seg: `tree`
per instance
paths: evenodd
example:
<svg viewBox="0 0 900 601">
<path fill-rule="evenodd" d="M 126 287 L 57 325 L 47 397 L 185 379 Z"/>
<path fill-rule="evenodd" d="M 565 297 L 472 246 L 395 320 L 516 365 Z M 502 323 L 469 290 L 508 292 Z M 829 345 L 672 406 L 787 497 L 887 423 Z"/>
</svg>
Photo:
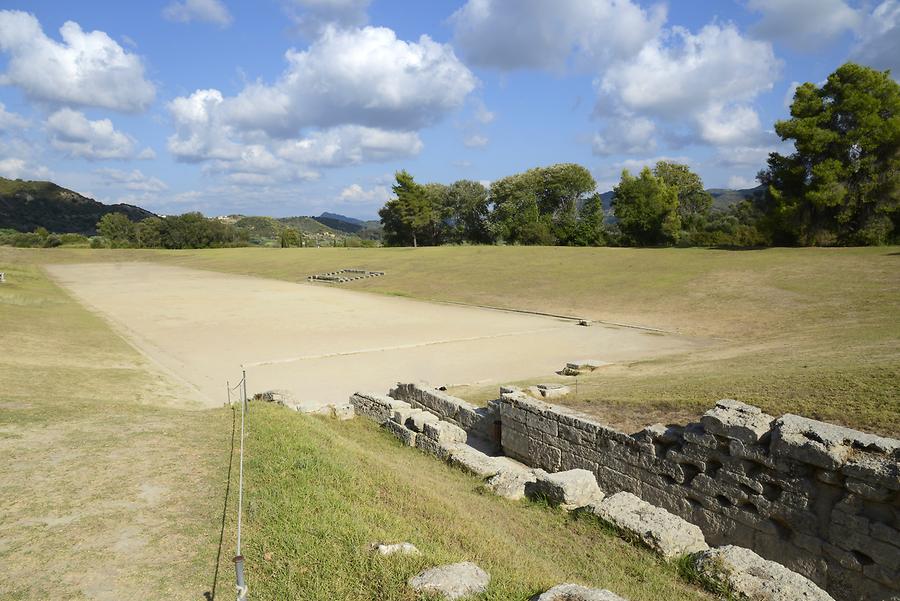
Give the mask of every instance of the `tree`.
<svg viewBox="0 0 900 601">
<path fill-rule="evenodd" d="M 572 241 L 576 246 L 600 246 L 608 243 L 608 238 L 604 220 L 604 212 L 600 193 L 593 193 L 583 204 L 579 212 L 579 216 L 575 235 Z"/>
<path fill-rule="evenodd" d="M 393 245 L 410 245 L 416 247 L 423 231 L 431 231 L 436 217 L 425 187 L 415 182 L 413 177 L 404 169 L 395 174 L 396 183 L 391 187 L 397 198 L 389 200 L 379 212 L 384 229 L 386 243 Z"/>
<path fill-rule="evenodd" d="M 668 186 L 675 188 L 678 198 L 678 212 L 682 229 L 686 231 L 695 232 L 701 230 L 708 219 L 713 200 L 712 196 L 706 192 L 702 180 L 699 175 L 691 171 L 688 165 L 665 161 L 658 161 L 653 170 L 653 174 Z"/>
<path fill-rule="evenodd" d="M 149 217 L 135 224 L 135 238 L 137 246 L 144 248 L 163 248 L 166 231 L 164 219 L 157 217 Z"/>
<path fill-rule="evenodd" d="M 791 109 L 791 118 L 775 123 L 775 129 L 782 140 L 794 142 L 795 151 L 792 155 L 770 154 L 767 168 L 757 178 L 768 187 L 765 202 L 766 225 L 776 242 L 805 244 L 880 244 L 896 239 L 900 225 L 900 88 L 888 71 L 879 71 L 852 63 L 846 63 L 833 72 L 821 88 L 809 82 L 797 87 Z"/>
<path fill-rule="evenodd" d="M 135 229 L 134 224 L 124 213 L 108 213 L 104 215 L 97 224 L 97 230 L 100 236 L 106 239 L 114 246 L 129 246 L 133 244 L 135 240 Z"/>
<path fill-rule="evenodd" d="M 279 240 L 281 248 L 298 247 L 301 243 L 301 237 L 299 233 L 296 229 L 289 227 L 285 227 L 279 234 Z"/>
<path fill-rule="evenodd" d="M 678 196 L 676 188 L 668 185 L 655 175 L 646 166 L 636 178 L 627 170 L 623 170 L 620 184 L 614 188 L 613 208 L 620 229 L 627 243 L 641 245 L 652 245 L 671 244 L 677 242 L 681 227 L 678 212 Z"/>
<path fill-rule="evenodd" d="M 446 194 L 448 236 L 450 241 L 456 243 L 469 242 L 479 244 L 487 244 L 493 242 L 493 237 L 489 226 L 490 206 L 490 200 L 487 189 L 479 182 L 468 180 L 459 180 L 449 186 Z"/>
</svg>

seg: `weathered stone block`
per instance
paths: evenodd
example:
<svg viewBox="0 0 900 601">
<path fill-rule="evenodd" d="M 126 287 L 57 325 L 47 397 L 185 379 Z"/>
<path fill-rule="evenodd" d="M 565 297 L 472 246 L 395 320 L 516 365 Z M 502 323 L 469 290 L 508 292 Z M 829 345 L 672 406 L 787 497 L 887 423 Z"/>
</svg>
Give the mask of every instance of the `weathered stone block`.
<svg viewBox="0 0 900 601">
<path fill-rule="evenodd" d="M 525 497 L 525 488 L 528 484 L 536 481 L 536 471 L 521 469 L 504 466 L 493 476 L 486 483 L 487 488 L 499 496 L 512 500 L 519 500 Z"/>
<path fill-rule="evenodd" d="M 491 577 L 483 570 L 471 562 L 463 562 L 428 569 L 411 578 L 407 583 L 415 592 L 430 594 L 449 600 L 454 600 L 476 595 L 486 591 Z"/>
<path fill-rule="evenodd" d="M 384 422 L 383 427 L 389 431 L 395 436 L 408 446 L 415 446 L 416 438 L 416 433 L 402 425 L 392 420 Z"/>
<path fill-rule="evenodd" d="M 532 601 L 628 601 L 623 598 L 605 589 L 593 589 L 574 584 L 560 584 L 539 595 L 532 598 Z"/>
<path fill-rule="evenodd" d="M 467 439 L 467 434 L 463 429 L 449 422 L 437 420 L 439 421 L 426 422 L 423 426 L 422 432 L 427 437 L 431 439 L 444 444 L 455 443 L 465 443 Z"/>
<path fill-rule="evenodd" d="M 617 529 L 636 538 L 667 560 L 708 549 L 701 529 L 659 507 L 654 506 L 627 492 L 619 492 L 596 504 L 590 505 L 589 510 L 597 516 Z"/>
<path fill-rule="evenodd" d="M 439 418 L 435 415 L 427 411 L 421 410 L 412 414 L 407 420 L 405 425 L 414 431 L 419 433 L 424 432 L 424 428 L 427 423 L 434 423 L 439 421 Z"/>
<path fill-rule="evenodd" d="M 725 399 L 717 402 L 715 408 L 708 411 L 701 417 L 701 423 L 706 431 L 712 434 L 730 439 L 738 440 L 746 444 L 755 444 L 765 435 L 769 433 L 771 425 L 775 418 L 762 412 L 760 408 L 730 399 Z"/>
<path fill-rule="evenodd" d="M 700 554 L 696 560 L 696 567 L 707 576 L 727 584 L 737 593 L 751 599 L 761 601 L 834 601 L 832 597 L 805 577 L 792 571 L 777 563 L 764 559 L 749 549 L 735 546 L 725 546 L 711 549 Z"/>
<path fill-rule="evenodd" d="M 593 502 L 597 502 L 604 497 L 592 472 L 582 469 L 575 469 L 562 472 L 539 474 L 535 482 L 528 484 L 525 488 L 526 495 L 533 499 L 545 499 L 549 504 L 569 510 L 585 506 Z"/>
</svg>

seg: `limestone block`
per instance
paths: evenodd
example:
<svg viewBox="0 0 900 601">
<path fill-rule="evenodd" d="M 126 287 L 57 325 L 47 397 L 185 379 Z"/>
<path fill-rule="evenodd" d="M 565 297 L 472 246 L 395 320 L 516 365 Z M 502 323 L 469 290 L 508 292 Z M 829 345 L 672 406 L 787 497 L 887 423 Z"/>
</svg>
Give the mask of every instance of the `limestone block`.
<svg viewBox="0 0 900 601">
<path fill-rule="evenodd" d="M 834 601 L 832 597 L 808 579 L 775 562 L 766 560 L 749 549 L 730 545 L 711 549 L 700 554 L 696 560 L 696 567 L 706 576 L 729 585 L 735 592 L 749 599 L 761 601 Z"/>
<path fill-rule="evenodd" d="M 754 444 L 770 431 L 770 427 L 775 418 L 764 413 L 759 408 L 731 399 L 724 399 L 717 402 L 715 408 L 706 412 L 701 418 L 701 423 L 707 432 L 730 439 L 738 440 L 746 444 Z"/>
<path fill-rule="evenodd" d="M 502 467 L 499 471 L 487 481 L 486 487 L 499 496 L 512 500 L 519 500 L 525 497 L 525 486 L 536 481 L 536 470 L 521 469 L 508 467 Z"/>
<path fill-rule="evenodd" d="M 545 384 L 539 384 L 529 388 L 529 391 L 536 396 L 549 399 L 556 398 L 568 395 L 571 391 L 569 387 L 563 384 L 547 383 Z"/>
<path fill-rule="evenodd" d="M 659 507 L 654 506 L 627 492 L 619 492 L 596 504 L 592 504 L 589 509 L 592 513 L 628 535 L 635 537 L 667 560 L 709 548 L 699 527 L 684 520 Z"/>
<path fill-rule="evenodd" d="M 427 411 L 420 411 L 411 415 L 406 422 L 407 427 L 418 433 L 424 432 L 425 424 L 430 423 L 438 422 L 439 418 L 435 415 Z"/>
<path fill-rule="evenodd" d="M 426 437 L 441 443 L 465 443 L 467 439 L 467 434 L 463 429 L 449 422 L 437 420 L 439 421 L 426 422 L 423 426 L 422 431 Z"/>
<path fill-rule="evenodd" d="M 384 422 L 383 427 L 393 434 L 405 444 L 408 446 L 415 446 L 417 433 L 394 421 L 391 420 Z"/>
<path fill-rule="evenodd" d="M 450 455 L 450 463 L 470 473 L 483 478 L 488 478 L 493 476 L 498 473 L 503 465 L 501 458 L 493 457 L 487 455 L 469 446 L 458 444 L 453 449 Z"/>
<path fill-rule="evenodd" d="M 532 601 L 627 601 L 627 600 L 605 589 L 593 589 L 575 584 L 560 584 L 539 595 L 532 598 Z"/>
<path fill-rule="evenodd" d="M 414 445 L 422 451 L 445 461 L 450 459 L 453 448 L 457 443 L 444 444 L 429 438 L 421 434 L 417 434 L 415 440 Z"/>
<path fill-rule="evenodd" d="M 419 555 L 420 551 L 412 544 L 408 542 L 403 542 L 399 543 L 388 544 L 384 543 L 374 543 L 371 547 L 374 552 L 380 555 L 386 556 L 398 554 L 403 555 Z"/>
<path fill-rule="evenodd" d="M 566 471 L 548 474 L 544 473 L 539 474 L 535 482 L 526 485 L 525 490 L 526 495 L 534 499 L 545 499 L 549 504 L 570 510 L 585 506 L 590 503 L 599 501 L 603 495 L 592 472 L 582 469 L 575 469 Z"/>
<path fill-rule="evenodd" d="M 413 407 L 408 403 L 404 402 L 402 405 L 396 404 L 393 408 L 393 412 L 392 421 L 402 425 L 405 425 L 408 419 L 417 413 L 421 413 L 423 410 Z"/>
<path fill-rule="evenodd" d="M 875 465 L 870 466 L 876 470 L 882 466 L 886 475 L 896 472 L 896 464 L 900 455 L 900 441 L 881 437 L 791 414 L 787 414 L 777 420 L 773 429 L 771 449 L 773 454 L 786 457 L 828 469 L 838 469 L 856 453 L 869 453 Z"/>
<path fill-rule="evenodd" d="M 349 420 L 355 418 L 355 410 L 354 405 L 347 403 L 342 404 L 338 404 L 330 406 L 331 416 L 341 421 Z"/>
<path fill-rule="evenodd" d="M 349 401 L 354 407 L 357 413 L 373 420 L 380 424 L 391 419 L 393 415 L 395 404 L 400 402 L 390 397 L 374 394 L 358 392 L 351 395 Z"/>
<path fill-rule="evenodd" d="M 461 599 L 485 592 L 490 581 L 490 575 L 473 563 L 469 562 L 463 562 L 428 569 L 411 578 L 408 582 L 409 586 L 416 592 L 432 594 L 444 599 L 451 600 Z"/>
</svg>

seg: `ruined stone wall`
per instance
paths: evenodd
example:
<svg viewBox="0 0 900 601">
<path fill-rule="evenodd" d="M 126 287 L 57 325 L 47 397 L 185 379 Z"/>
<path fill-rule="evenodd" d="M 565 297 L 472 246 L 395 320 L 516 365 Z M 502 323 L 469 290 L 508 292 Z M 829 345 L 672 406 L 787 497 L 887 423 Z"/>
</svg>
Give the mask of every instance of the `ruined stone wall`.
<svg viewBox="0 0 900 601">
<path fill-rule="evenodd" d="M 460 427 L 470 435 L 485 441 L 491 442 L 499 445 L 499 410 L 497 404 L 492 402 L 486 407 L 478 407 L 467 402 L 430 387 L 411 383 L 398 383 L 397 387 L 389 391 L 389 397 L 410 403 L 413 407 L 429 411 L 442 419 L 450 422 Z"/>
<path fill-rule="evenodd" d="M 630 436 L 566 408 L 543 403 L 518 392 L 503 394 L 498 402 L 504 453 L 526 464 L 553 472 L 581 468 L 592 471 L 606 494 L 626 490 L 701 527 L 709 543 L 745 546 L 812 579 L 840 600 L 900 600 L 900 442 L 792 415 L 775 419 L 754 407 L 733 401 L 721 401 L 697 423 L 681 427 L 652 426 Z"/>
</svg>

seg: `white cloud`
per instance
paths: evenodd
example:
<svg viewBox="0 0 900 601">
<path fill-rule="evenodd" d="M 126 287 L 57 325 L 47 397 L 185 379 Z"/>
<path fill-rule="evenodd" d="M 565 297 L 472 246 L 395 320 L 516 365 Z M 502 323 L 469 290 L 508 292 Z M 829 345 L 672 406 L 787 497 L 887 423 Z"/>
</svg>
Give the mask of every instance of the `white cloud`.
<svg viewBox="0 0 900 601">
<path fill-rule="evenodd" d="M 559 70 L 576 53 L 579 61 L 594 67 L 637 52 L 645 43 L 655 37 L 665 21 L 665 7 L 659 4 L 646 11 L 630 0 L 557 0 L 551 3 L 541 0 L 470 0 L 451 16 L 456 44 L 472 64 L 506 70 L 533 68 Z"/>
<path fill-rule="evenodd" d="M 45 124 L 51 137 L 51 146 L 71 156 L 90 160 L 109 159 L 125 159 L 132 158 L 134 150 L 134 140 L 129 136 L 115 129 L 111 121 L 107 119 L 92 121 L 88 119 L 80 112 L 65 108 L 50 115 Z"/>
<path fill-rule="evenodd" d="M 29 126 L 29 121 L 25 118 L 15 113 L 7 111 L 4 104 L 0 101 L 0 131 L 4 131 L 16 129 L 23 129 Z"/>
<path fill-rule="evenodd" d="M 656 147 L 656 126 L 652 120 L 642 117 L 628 118 L 613 118 L 602 133 L 595 135 L 592 145 L 593 154 L 599 156 L 607 156 L 615 154 L 640 154 L 654 151 Z"/>
<path fill-rule="evenodd" d="M 146 147 L 141 151 L 137 154 L 136 158 L 140 160 L 151 160 L 156 158 L 156 152 L 152 148 Z"/>
<path fill-rule="evenodd" d="M 747 5 L 749 10 L 760 13 L 763 17 L 753 28 L 756 34 L 766 39 L 782 42 L 792 47 L 808 51 L 820 48 L 845 32 L 856 30 L 862 22 L 861 11 L 852 8 L 843 0 L 749 0 Z"/>
<path fill-rule="evenodd" d="M 464 145 L 469 148 L 480 148 L 484 147 L 488 145 L 489 141 L 488 137 L 478 134 L 471 134 L 464 139 Z"/>
<path fill-rule="evenodd" d="M 313 126 L 324 127 L 342 124 L 352 124 L 393 129 L 416 129 L 432 124 L 448 112 L 459 107 L 478 82 L 475 77 L 457 58 L 449 45 L 436 43 L 423 34 L 417 43 L 399 40 L 391 29 L 380 27 L 345 30 L 330 27 L 305 51 L 289 50 L 286 54 L 288 68 L 273 85 L 257 82 L 249 85 L 235 97 L 226 99 L 221 109 L 231 124 L 243 130 L 259 130 L 276 137 L 291 137 L 304 127 Z"/>
<path fill-rule="evenodd" d="M 856 45 L 851 54 L 851 59 L 865 65 L 880 69 L 891 69 L 894 78 L 900 80 L 900 0 L 885 0 L 876 7 L 871 14 L 865 18 Z"/>
<path fill-rule="evenodd" d="M 50 171 L 44 165 L 34 165 L 23 159 L 19 158 L 6 158 L 0 160 L 0 176 L 10 179 L 44 179 L 50 177 Z"/>
<path fill-rule="evenodd" d="M 728 181 L 728 188 L 733 189 L 746 189 L 753 188 L 759 185 L 757 181 L 750 178 L 737 175 L 732 175 Z"/>
<path fill-rule="evenodd" d="M 694 169 L 691 158 L 684 156 L 670 156 L 663 155 L 652 157 L 627 159 L 602 165 L 593 171 L 598 183 L 598 190 L 610 190 L 619 183 L 622 171 L 626 169 L 633 175 L 637 175 L 643 168 L 647 167 L 652 169 L 658 161 L 664 161 L 690 165 Z"/>
<path fill-rule="evenodd" d="M 119 186 L 132 191 L 149 192 L 161 192 L 168 189 L 167 184 L 158 178 L 146 175 L 141 171 L 137 169 L 127 171 L 109 168 L 95 169 L 96 174 L 102 177 L 103 185 L 112 186 Z"/>
<path fill-rule="evenodd" d="M 656 119 L 679 125 L 687 121 L 694 128 L 694 136 L 700 141 L 717 145 L 730 145 L 760 135 L 759 118 L 750 104 L 758 95 L 772 88 L 781 68 L 781 62 L 776 58 L 770 43 L 743 37 L 734 25 L 710 24 L 695 34 L 677 26 L 646 45 L 633 58 L 615 63 L 605 72 L 598 84 L 600 93 L 612 104 L 614 114 L 633 114 L 648 119 Z"/>
<path fill-rule="evenodd" d="M 344 188 L 339 195 L 339 200 L 343 202 L 363 204 L 373 204 L 371 203 L 381 204 L 388 200 L 393 195 L 387 186 L 379 185 L 373 187 L 369 189 L 365 189 L 360 185 L 355 183 Z"/>
<path fill-rule="evenodd" d="M 480 99 L 475 101 L 475 110 L 474 117 L 477 122 L 485 125 L 494 121 L 496 116 L 494 112 L 490 111 Z"/>
<path fill-rule="evenodd" d="M 164 8 L 162 13 L 165 18 L 172 21 L 183 22 L 200 21 L 212 23 L 224 27 L 230 25 L 233 19 L 226 6 L 219 0 L 174 0 Z"/>
<path fill-rule="evenodd" d="M 315 167 L 335 167 L 403 158 L 418 154 L 423 146 L 417 130 L 434 122 L 461 105 L 476 84 L 475 76 L 456 58 L 449 46 L 438 44 L 423 35 L 417 43 L 398 40 L 391 29 L 379 28 L 340 30 L 330 27 L 306 51 L 287 51 L 288 68 L 274 84 L 252 83 L 234 97 L 227 97 L 216 89 L 198 90 L 188 96 L 175 98 L 168 106 L 176 131 L 168 140 L 168 149 L 180 162 L 211 162 L 210 170 L 229 174 L 246 183 L 262 175 L 292 179 L 318 177 Z"/>
<path fill-rule="evenodd" d="M 18 86 L 31 99 L 53 103 L 100 107 L 127 112 L 142 111 L 154 100 L 155 86 L 144 78 L 144 67 L 139 57 L 129 53 L 102 31 L 84 32 L 76 22 L 68 21 L 60 29 L 62 44 L 45 36 L 37 17 L 24 12 L 4 10 L 0 12 L 0 50 L 9 54 L 7 70 L 0 75 L 0 84 Z"/>
<path fill-rule="evenodd" d="M 332 167 L 384 161 L 415 156 L 422 150 L 423 144 L 416 132 L 394 131 L 350 125 L 345 125 L 317 132 L 300 139 L 279 143 L 277 152 L 280 157 L 293 162 L 323 167 Z"/>
</svg>

